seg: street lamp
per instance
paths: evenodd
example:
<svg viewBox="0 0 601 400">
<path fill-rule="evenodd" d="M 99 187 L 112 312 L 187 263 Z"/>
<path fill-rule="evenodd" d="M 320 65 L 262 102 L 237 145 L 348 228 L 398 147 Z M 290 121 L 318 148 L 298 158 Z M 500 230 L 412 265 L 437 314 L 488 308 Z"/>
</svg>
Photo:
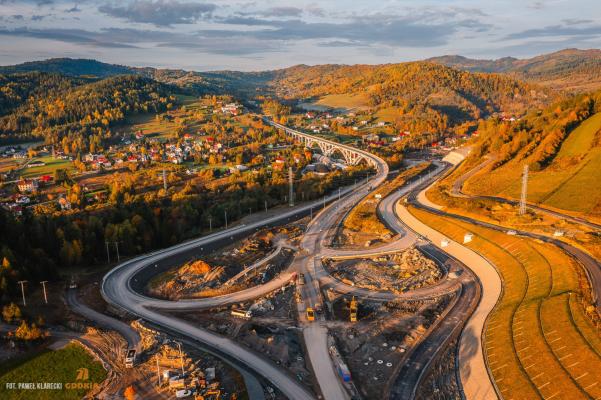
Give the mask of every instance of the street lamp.
<svg viewBox="0 0 601 400">
<path fill-rule="evenodd" d="M 24 291 L 24 283 L 28 282 L 25 280 L 20 280 L 22 281 L 18 281 L 18 282 L 21 286 L 21 287 L 22 294 L 23 306 L 26 306 L 26 301 Z"/>
<path fill-rule="evenodd" d="M 40 283 L 42 284 L 43 288 L 43 292 L 44 296 L 45 304 L 48 304 L 47 297 L 46 287 L 45 284 L 49 281 L 41 281 Z"/>
</svg>

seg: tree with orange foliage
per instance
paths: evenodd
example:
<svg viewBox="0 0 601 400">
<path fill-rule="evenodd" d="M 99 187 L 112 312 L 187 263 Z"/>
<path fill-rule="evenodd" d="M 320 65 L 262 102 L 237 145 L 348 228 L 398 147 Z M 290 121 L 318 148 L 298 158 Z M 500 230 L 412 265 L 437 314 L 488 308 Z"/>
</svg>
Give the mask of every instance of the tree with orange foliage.
<svg viewBox="0 0 601 400">
<path fill-rule="evenodd" d="M 131 386 L 131 385 L 127 387 L 124 392 L 124 396 L 126 399 L 127 400 L 135 400 L 136 398 L 136 391 L 133 386 Z"/>
</svg>

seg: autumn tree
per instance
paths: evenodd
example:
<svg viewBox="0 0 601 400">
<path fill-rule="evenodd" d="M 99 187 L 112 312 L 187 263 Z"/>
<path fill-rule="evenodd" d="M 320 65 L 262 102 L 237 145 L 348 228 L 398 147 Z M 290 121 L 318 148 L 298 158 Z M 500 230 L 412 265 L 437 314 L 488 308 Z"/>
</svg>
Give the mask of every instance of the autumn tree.
<svg viewBox="0 0 601 400">
<path fill-rule="evenodd" d="M 20 320 L 22 315 L 21 316 L 21 311 L 19 307 L 15 304 L 11 302 L 10 304 L 4 306 L 2 312 L 3 319 L 8 323 L 12 323 L 11 322 Z"/>
<path fill-rule="evenodd" d="M 126 400 L 135 400 L 136 398 L 136 392 L 135 388 L 131 385 L 124 390 L 124 396 Z"/>
</svg>

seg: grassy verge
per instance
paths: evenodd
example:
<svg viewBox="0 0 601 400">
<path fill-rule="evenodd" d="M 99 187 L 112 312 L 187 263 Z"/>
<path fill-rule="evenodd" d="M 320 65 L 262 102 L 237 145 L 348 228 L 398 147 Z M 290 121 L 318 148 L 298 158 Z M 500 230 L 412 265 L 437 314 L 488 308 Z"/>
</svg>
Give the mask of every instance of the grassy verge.
<svg viewBox="0 0 601 400">
<path fill-rule="evenodd" d="M 601 390 L 595 382 L 599 380 L 599 364 L 601 360 L 591 341 L 598 342 L 600 337 L 582 313 L 581 304 L 568 304 L 570 296 L 580 296 L 583 276 L 580 266 L 564 253 L 554 246 L 457 221 L 450 218 L 443 218 L 421 210 L 410 209 L 416 217 L 456 241 L 462 242 L 464 233 L 473 232 L 474 240 L 466 245 L 486 257 L 497 267 L 503 282 L 503 295 L 489 318 L 485 333 L 485 346 L 488 366 L 499 389 L 504 398 L 525 399 L 545 398 L 572 399 L 600 398 Z"/>
<path fill-rule="evenodd" d="M 446 210 L 453 213 L 504 226 L 510 228 L 523 230 L 545 235 L 552 236 L 557 229 L 569 233 L 562 239 L 587 251 L 597 258 L 601 257 L 601 237 L 592 229 L 584 225 L 562 219 L 551 215 L 530 210 L 525 215 L 519 215 L 517 206 L 501 203 L 490 199 L 454 197 L 450 195 L 453 183 L 477 164 L 471 161 L 467 165 L 462 165 L 442 181 L 428 190 L 425 195 L 435 203 L 445 206 Z M 595 185 L 588 181 L 583 187 Z M 578 189 L 573 192 L 578 194 Z"/>
<path fill-rule="evenodd" d="M 595 142 L 597 134 L 601 128 L 601 112 L 584 121 L 567 136 L 552 164 L 540 171 L 531 171 L 529 175 L 528 192 L 529 201 L 539 203 L 587 217 L 601 218 L 601 187 L 598 183 L 598 173 L 601 162 L 601 148 Z M 495 195 L 516 199 L 520 197 L 522 164 L 527 163 L 529 159 L 516 159 L 510 161 L 501 167 L 491 171 L 487 169 L 471 178 L 465 184 L 466 192 Z M 482 178 L 486 173 L 486 179 Z"/>
<path fill-rule="evenodd" d="M 54 351 L 44 351 L 32 358 L 25 359 L 22 363 L 7 371 L 3 371 L 0 377 L 0 399 L 22 400 L 37 399 L 43 400 L 47 399 L 70 400 L 80 399 L 89 392 L 90 388 L 70 388 L 71 384 L 77 383 L 86 384 L 102 382 L 106 378 L 106 373 L 101 364 L 94 359 L 84 348 L 76 344 L 70 344 L 62 349 Z M 8 389 L 7 383 L 17 383 L 21 382 L 35 384 L 48 382 L 63 384 L 61 389 L 36 389 L 32 390 L 18 389 Z M 86 368 L 88 372 L 88 378 L 77 380 L 78 372 L 81 368 Z"/>
</svg>

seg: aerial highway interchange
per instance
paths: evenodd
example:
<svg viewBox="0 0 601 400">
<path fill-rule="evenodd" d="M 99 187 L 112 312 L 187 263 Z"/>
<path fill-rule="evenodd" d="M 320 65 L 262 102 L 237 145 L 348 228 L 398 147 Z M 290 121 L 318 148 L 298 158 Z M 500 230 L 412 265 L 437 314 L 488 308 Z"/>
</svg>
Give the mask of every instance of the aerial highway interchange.
<svg viewBox="0 0 601 400">
<path fill-rule="evenodd" d="M 501 280 L 492 264 L 480 255 L 425 225 L 408 212 L 405 203 L 443 215 L 448 214 L 425 198 L 424 193 L 427 187 L 449 171 L 451 164 L 435 161 L 429 170 L 381 200 L 377 207 L 379 217 L 397 235 L 394 241 L 379 247 L 362 250 L 348 250 L 332 247 L 331 243 L 337 227 L 346 214 L 363 198 L 377 192 L 378 186 L 386 180 L 389 173 L 387 163 L 367 152 L 329 141 L 328 146 L 345 151 L 352 161 L 364 159 L 376 168 L 377 173 L 367 182 L 348 187 L 324 200 L 298 207 L 261 221 L 238 226 L 132 259 L 117 266 L 104 277 L 101 288 L 103 296 L 108 303 L 155 326 L 203 344 L 269 382 L 290 399 L 310 399 L 316 396 L 282 368 L 231 339 L 220 336 L 169 314 L 169 311 L 209 309 L 255 299 L 290 283 L 301 273 L 307 281 L 299 287 L 301 300 L 298 304 L 298 318 L 306 349 L 306 354 L 319 387 L 319 397 L 327 399 L 350 399 L 353 395 L 338 376 L 331 358 L 325 313 L 317 313 L 314 321 L 307 320 L 307 309 L 320 310 L 324 303 L 322 289 L 360 298 L 382 300 L 420 300 L 434 298 L 446 293 L 456 293 L 454 300 L 442 318 L 430 329 L 426 338 L 411 349 L 406 362 L 400 366 L 392 398 L 413 398 L 430 365 L 450 341 L 458 339 L 458 369 L 463 393 L 467 399 L 493 399 L 499 397 L 490 376 L 482 347 L 482 334 L 487 318 L 501 295 Z M 142 294 L 143 282 L 153 275 L 181 261 L 244 237 L 265 226 L 276 226 L 310 213 L 313 217 L 302 237 L 298 251 L 287 269 L 269 282 L 230 294 L 210 298 L 173 301 L 152 298 Z M 437 284 L 398 294 L 355 287 L 342 282 L 328 274 L 322 263 L 323 258 L 337 259 L 364 257 L 401 251 L 415 245 L 439 264 L 446 274 Z M 579 260 L 586 268 L 596 292 L 601 282 L 599 265 L 591 256 L 559 240 L 525 232 L 518 232 L 522 235 L 554 243 Z M 269 121 L 273 125 L 300 140 L 326 141 Z M 475 224 L 501 230 L 505 228 L 463 217 L 452 215 Z M 131 346 L 137 346 L 135 336 L 126 333 Z M 97 319 L 98 315 L 89 315 L 90 319 Z"/>
</svg>

